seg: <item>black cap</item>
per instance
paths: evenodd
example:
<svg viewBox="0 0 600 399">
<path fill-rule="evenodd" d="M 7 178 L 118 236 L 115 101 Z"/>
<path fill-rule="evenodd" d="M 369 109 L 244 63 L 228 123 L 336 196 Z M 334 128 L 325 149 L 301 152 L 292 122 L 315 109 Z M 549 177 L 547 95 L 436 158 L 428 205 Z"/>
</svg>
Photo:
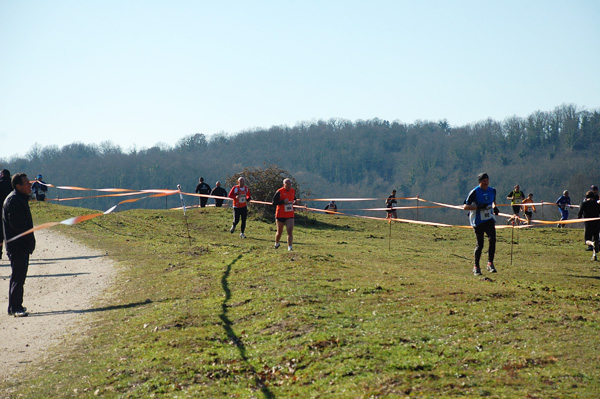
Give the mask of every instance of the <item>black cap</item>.
<svg viewBox="0 0 600 399">
<path fill-rule="evenodd" d="M 485 179 L 489 179 L 489 177 L 487 173 L 483 172 L 478 175 L 478 182 L 480 182 Z"/>
<path fill-rule="evenodd" d="M 598 191 L 598 186 L 594 185 L 592 185 L 590 189 L 593 191 Z"/>
</svg>

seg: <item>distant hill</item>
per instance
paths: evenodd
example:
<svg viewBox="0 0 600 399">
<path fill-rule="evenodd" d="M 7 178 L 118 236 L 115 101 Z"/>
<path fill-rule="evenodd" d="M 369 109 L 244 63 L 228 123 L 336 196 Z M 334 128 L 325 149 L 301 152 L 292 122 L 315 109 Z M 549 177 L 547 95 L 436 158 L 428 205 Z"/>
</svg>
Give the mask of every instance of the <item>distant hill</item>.
<svg viewBox="0 0 600 399">
<path fill-rule="evenodd" d="M 486 120 L 463 126 L 452 126 L 446 121 L 416 121 L 410 124 L 377 119 L 352 121 L 336 119 L 300 123 L 293 127 L 275 126 L 268 129 L 245 131 L 231 136 L 219 135 L 208 138 L 201 133 L 183 137 L 175 147 L 154 147 L 126 153 L 108 141 L 94 146 L 75 143 L 62 147 L 33 147 L 25 157 L 0 161 L 3 167 L 13 172 L 24 171 L 33 176 L 42 173 L 46 182 L 61 185 L 101 188 L 113 187 L 137 189 L 174 188 L 180 183 L 184 191 L 193 192 L 200 175 L 212 186 L 246 167 L 276 164 L 292 173 L 303 190 L 311 191 L 311 197 L 381 197 L 378 203 L 339 204 L 344 208 L 380 207 L 394 187 L 401 197 L 419 196 L 429 200 L 457 204 L 461 204 L 469 190 L 477 184 L 476 175 L 483 170 L 487 172 L 502 201 L 517 182 L 525 193 L 533 192 L 535 201 L 553 201 L 566 189 L 570 190 L 574 203 L 578 203 L 590 184 L 600 184 L 600 168 L 597 160 L 600 148 L 600 110 L 580 110 L 574 105 L 562 105 L 548 112 L 537 111 L 525 118 L 512 117 L 502 121 Z M 465 223 L 465 213 L 456 210 L 438 211 L 427 210 L 420 213 L 422 219 Z M 73 201 L 70 205 L 105 209 L 119 202 L 112 197 Z M 143 200 L 130 206 L 152 208 L 178 205 L 179 198 Z M 81 192 L 70 193 L 51 189 L 49 197 L 81 196 Z M 414 212 L 405 211 L 398 217 L 415 217 Z M 550 209 L 557 216 L 547 215 L 546 219 L 558 218 L 558 211 Z M 313 205 L 324 208 L 324 202 Z"/>
</svg>

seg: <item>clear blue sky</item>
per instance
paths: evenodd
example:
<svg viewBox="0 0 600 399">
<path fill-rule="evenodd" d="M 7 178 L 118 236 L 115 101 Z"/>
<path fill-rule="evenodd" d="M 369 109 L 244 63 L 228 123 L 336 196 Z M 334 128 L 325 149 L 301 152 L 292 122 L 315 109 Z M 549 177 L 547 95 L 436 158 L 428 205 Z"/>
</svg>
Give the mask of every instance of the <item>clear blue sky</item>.
<svg viewBox="0 0 600 399">
<path fill-rule="evenodd" d="M 325 1 L 285 1 L 83 0 L 0 0 L 0 159 L 26 154 L 35 143 L 42 146 L 111 141 L 126 150 L 152 147 L 160 142 L 172 147 L 181 137 L 196 133 L 236 133 L 243 130 L 320 119 L 341 118 L 352 120 L 376 118 L 406 122 L 447 119 L 452 127 L 490 118 L 501 120 L 514 115 L 525 116 L 537 110 L 549 111 L 566 102 L 586 109 L 600 109 L 600 2 L 596 0 L 468 1 Z"/>
</svg>

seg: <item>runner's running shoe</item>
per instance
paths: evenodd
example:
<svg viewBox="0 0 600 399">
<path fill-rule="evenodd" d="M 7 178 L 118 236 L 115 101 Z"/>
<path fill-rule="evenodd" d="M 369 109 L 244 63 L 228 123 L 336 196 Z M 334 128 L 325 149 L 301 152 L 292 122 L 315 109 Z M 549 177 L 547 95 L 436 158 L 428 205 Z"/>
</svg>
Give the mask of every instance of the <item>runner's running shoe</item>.
<svg viewBox="0 0 600 399">
<path fill-rule="evenodd" d="M 240 238 L 245 239 L 246 237 L 244 233 L 240 233 Z"/>
<path fill-rule="evenodd" d="M 476 266 L 473 269 L 473 274 L 476 276 L 480 276 L 482 275 L 480 267 Z"/>
<path fill-rule="evenodd" d="M 494 262 L 488 262 L 487 265 L 487 270 L 492 273 L 496 273 L 497 271 L 494 266 L 493 263 Z"/>
<path fill-rule="evenodd" d="M 274 246 L 275 249 L 278 249 L 280 247 L 280 243 L 278 242 L 276 242 Z"/>
</svg>

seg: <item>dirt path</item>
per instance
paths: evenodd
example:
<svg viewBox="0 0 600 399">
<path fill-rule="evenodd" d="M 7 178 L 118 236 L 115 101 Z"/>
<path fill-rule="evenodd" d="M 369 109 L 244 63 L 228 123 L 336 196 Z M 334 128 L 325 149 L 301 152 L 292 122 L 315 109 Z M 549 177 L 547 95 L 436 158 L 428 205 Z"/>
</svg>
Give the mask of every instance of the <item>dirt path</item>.
<svg viewBox="0 0 600 399">
<path fill-rule="evenodd" d="M 74 240 L 51 229 L 36 232 L 36 249 L 31 258 L 27 279 L 25 284 L 24 305 L 30 313 L 29 317 L 17 318 L 7 315 L 9 281 L 11 272 L 10 265 L 5 253 L 0 261 L 0 355 L 2 367 L 0 371 L 1 381 L 5 381 L 28 365 L 43 357 L 46 349 L 55 344 L 59 343 L 66 334 L 72 334 L 83 327 L 81 323 L 95 298 L 109 285 L 115 274 L 115 267 L 105 253 L 87 248 Z"/>
</svg>

